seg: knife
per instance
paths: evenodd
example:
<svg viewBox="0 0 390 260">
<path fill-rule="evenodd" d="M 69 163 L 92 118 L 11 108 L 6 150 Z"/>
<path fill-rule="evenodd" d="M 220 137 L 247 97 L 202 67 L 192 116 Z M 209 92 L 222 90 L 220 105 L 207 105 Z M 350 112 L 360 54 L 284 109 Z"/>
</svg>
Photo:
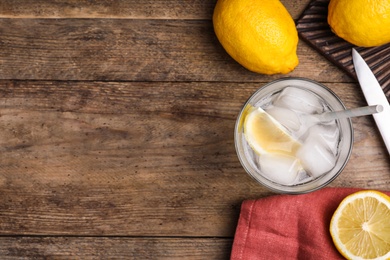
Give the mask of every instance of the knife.
<svg viewBox="0 0 390 260">
<path fill-rule="evenodd" d="M 390 106 L 388 101 L 378 81 L 373 73 L 367 64 L 357 51 L 353 47 L 352 52 L 352 56 L 356 74 L 362 90 L 368 104 L 369 105 L 374 105 L 378 104 L 383 106 L 383 111 L 379 113 L 374 114 L 373 116 L 379 130 L 390 155 Z"/>
</svg>

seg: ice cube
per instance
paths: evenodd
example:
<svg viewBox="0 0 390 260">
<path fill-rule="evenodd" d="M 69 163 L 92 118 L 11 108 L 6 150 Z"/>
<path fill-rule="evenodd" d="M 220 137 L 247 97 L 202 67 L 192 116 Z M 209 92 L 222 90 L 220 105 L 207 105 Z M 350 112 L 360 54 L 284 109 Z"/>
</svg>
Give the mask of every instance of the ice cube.
<svg viewBox="0 0 390 260">
<path fill-rule="evenodd" d="M 339 129 L 335 121 L 332 121 L 332 122 L 324 124 L 320 124 L 312 126 L 309 130 L 309 136 L 316 136 L 323 145 L 331 151 L 334 156 L 338 155 L 337 154 L 338 147 L 339 141 Z"/>
<path fill-rule="evenodd" d="M 287 86 L 289 87 L 284 88 L 274 102 L 274 105 L 277 106 L 283 107 L 304 113 L 312 114 L 315 113 L 319 113 L 323 112 L 323 106 L 320 99 L 312 92 L 295 87 L 291 86 Z"/>
<path fill-rule="evenodd" d="M 266 112 L 269 114 L 281 124 L 289 130 L 295 132 L 293 131 L 298 131 L 300 128 L 300 121 L 296 113 L 293 111 L 289 109 L 281 107 L 277 107 L 273 106 L 267 109 Z"/>
<path fill-rule="evenodd" d="M 300 160 L 304 169 L 312 176 L 315 178 L 329 171 L 334 167 L 336 162 L 336 158 L 331 151 L 330 151 L 319 137 L 313 134 L 310 134 L 305 141 L 302 146 L 297 150 L 297 156 Z"/>
<path fill-rule="evenodd" d="M 298 159 L 292 156 L 285 155 L 281 154 L 264 154 L 259 157 L 259 162 L 263 175 L 270 180 L 283 185 L 292 185 L 296 182 L 298 174 L 302 169 Z"/>
</svg>

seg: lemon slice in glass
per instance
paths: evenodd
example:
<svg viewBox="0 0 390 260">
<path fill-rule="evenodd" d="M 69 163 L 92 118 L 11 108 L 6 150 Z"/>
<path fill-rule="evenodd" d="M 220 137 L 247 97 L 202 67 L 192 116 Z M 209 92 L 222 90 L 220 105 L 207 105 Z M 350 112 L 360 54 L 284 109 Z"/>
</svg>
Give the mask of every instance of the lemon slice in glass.
<svg viewBox="0 0 390 260">
<path fill-rule="evenodd" d="M 390 197 L 383 193 L 371 190 L 359 191 L 348 196 L 342 201 L 332 217 L 330 225 L 330 232 L 334 243 L 339 252 L 348 259 L 390 259 Z"/>
<path fill-rule="evenodd" d="M 251 148 L 259 155 L 267 153 L 279 153 L 294 156 L 301 145 L 282 125 L 260 107 L 251 107 L 249 111 L 247 111 L 243 126 L 244 128 L 244 135 Z"/>
</svg>

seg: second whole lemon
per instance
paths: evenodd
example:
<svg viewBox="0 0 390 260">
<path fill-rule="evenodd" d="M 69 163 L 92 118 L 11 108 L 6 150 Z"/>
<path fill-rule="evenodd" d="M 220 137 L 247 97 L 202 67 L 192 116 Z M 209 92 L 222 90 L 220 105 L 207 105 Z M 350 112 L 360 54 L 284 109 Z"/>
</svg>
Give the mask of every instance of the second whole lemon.
<svg viewBox="0 0 390 260">
<path fill-rule="evenodd" d="M 295 69 L 299 62 L 296 54 L 298 41 L 298 35 L 294 21 L 288 11 L 279 0 L 218 0 L 214 10 L 213 19 L 214 30 L 219 41 L 230 56 L 243 66 L 249 70 L 257 73 L 266 74 L 288 73 Z"/>
<path fill-rule="evenodd" d="M 366 47 L 370 47 L 382 45 L 390 42 L 390 0 L 331 0 L 328 7 L 328 22 L 333 32 L 340 37 L 349 42 L 357 46 Z"/>
</svg>

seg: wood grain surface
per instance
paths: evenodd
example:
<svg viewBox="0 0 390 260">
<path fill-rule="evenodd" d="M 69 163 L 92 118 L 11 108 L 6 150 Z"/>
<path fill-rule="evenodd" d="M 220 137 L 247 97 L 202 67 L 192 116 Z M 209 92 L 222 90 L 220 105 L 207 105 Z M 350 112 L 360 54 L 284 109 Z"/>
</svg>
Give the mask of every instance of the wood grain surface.
<svg viewBox="0 0 390 260">
<path fill-rule="evenodd" d="M 87 0 L 56 0 L 52 1 L 42 0 L 31 1 L 27 0 L 2 0 L 0 8 L 0 18 L 7 18 L 93 18 L 138 19 L 180 19 L 209 20 L 211 19 L 216 0 L 186 0 L 182 1 L 172 0 L 118 0 L 114 1 L 110 0 L 97 0 L 93 1 Z M 299 16 L 310 1 L 311 0 L 294 0 L 288 1 L 284 0 L 283 3 L 295 20 Z"/>
<path fill-rule="evenodd" d="M 364 106 L 365 100 L 356 82 L 303 42 L 298 47 L 300 65 L 289 75 L 266 76 L 247 71 L 228 56 L 214 35 L 211 18 L 215 1 L 46 1 L 4 0 L 0 5 L 0 259 L 228 259 L 242 201 L 274 195 L 250 178 L 239 163 L 234 146 L 233 131 L 236 118 L 244 102 L 258 88 L 270 81 L 282 77 L 306 77 L 323 83 L 339 95 L 347 107 Z M 353 118 L 355 142 L 350 161 L 342 173 L 330 186 L 388 189 L 390 182 L 390 161 L 384 145 L 371 117 Z M 308 3 L 308 1 L 282 1 L 296 20 Z"/>
<path fill-rule="evenodd" d="M 1 32 L 0 53 L 2 68 L 0 79 L 41 80 L 136 81 L 195 81 L 266 82 L 272 79 L 277 79 L 281 75 L 266 76 L 250 72 L 237 63 L 223 50 L 216 37 L 210 20 L 150 20 L 87 19 L 0 19 Z M 319 81 L 342 82 L 351 81 L 349 77 L 305 44 L 300 42 L 298 53 L 300 60 L 300 65 L 289 76 L 305 77 L 309 70 L 311 78 Z"/>
<path fill-rule="evenodd" d="M 95 238 L 89 237 L 85 238 L 65 237 L 24 237 L 20 238 L 0 238 L 0 255 L 2 255 L 2 259 L 42 259 L 44 255 L 44 259 L 191 259 L 195 260 L 212 259 L 228 259 L 232 241 L 231 239 L 211 238 L 166 238 L 162 239 L 156 238 L 113 238 L 101 237 Z"/>
</svg>

